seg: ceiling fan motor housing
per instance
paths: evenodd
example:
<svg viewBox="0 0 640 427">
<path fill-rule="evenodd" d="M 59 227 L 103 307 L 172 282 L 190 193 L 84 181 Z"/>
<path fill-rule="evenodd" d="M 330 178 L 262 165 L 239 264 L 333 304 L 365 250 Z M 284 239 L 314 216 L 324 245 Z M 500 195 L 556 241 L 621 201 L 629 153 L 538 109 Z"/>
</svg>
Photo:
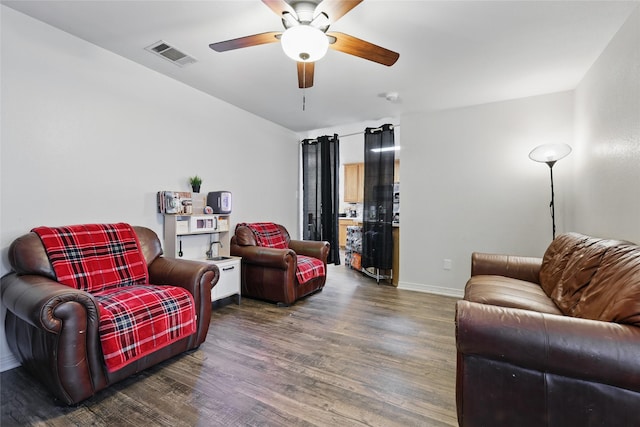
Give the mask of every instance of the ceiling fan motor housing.
<svg viewBox="0 0 640 427">
<path fill-rule="evenodd" d="M 313 21 L 314 17 L 315 10 L 317 6 L 318 2 L 308 1 L 293 1 L 290 3 L 296 14 L 299 22 L 304 24 L 305 23 L 307 24 Z"/>
</svg>

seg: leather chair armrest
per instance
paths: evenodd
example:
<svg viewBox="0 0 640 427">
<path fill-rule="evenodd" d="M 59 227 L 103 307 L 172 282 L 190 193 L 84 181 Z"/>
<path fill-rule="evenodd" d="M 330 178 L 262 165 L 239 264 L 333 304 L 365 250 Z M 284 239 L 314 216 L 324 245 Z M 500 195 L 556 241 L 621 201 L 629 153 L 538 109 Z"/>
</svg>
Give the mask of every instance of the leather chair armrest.
<svg viewBox="0 0 640 427">
<path fill-rule="evenodd" d="M 164 257 L 158 257 L 148 267 L 151 284 L 160 285 L 169 285 L 181 287 L 188 290 L 195 296 L 200 292 L 199 289 L 206 284 L 211 284 L 208 293 L 216 285 L 220 275 L 219 269 L 215 264 L 201 261 L 168 258 Z"/>
<path fill-rule="evenodd" d="M 11 273 L 1 279 L 1 300 L 7 311 L 7 317 L 5 321 L 7 343 L 20 362 L 49 387 L 51 392 L 68 405 L 85 399 L 106 386 L 106 379 L 104 375 L 102 353 L 100 349 L 99 328 L 99 311 L 96 301 L 89 293 L 69 287 L 42 276 L 34 275 L 18 275 Z"/>
<path fill-rule="evenodd" d="M 326 264 L 330 248 L 329 242 L 323 241 L 295 240 L 289 240 L 289 248 L 293 250 L 296 254 L 303 255 L 316 258 L 322 260 Z"/>
<path fill-rule="evenodd" d="M 466 301 L 459 301 L 456 306 L 456 340 L 458 353 L 475 355 L 516 365 L 527 369 L 557 374 L 572 378 L 602 383 L 640 392 L 640 328 L 630 325 L 584 319 L 488 305 Z"/>
<path fill-rule="evenodd" d="M 77 302 L 85 308 L 88 327 L 94 327 L 97 334 L 99 314 L 96 302 L 91 294 L 75 289 L 39 275 L 28 275 L 18 276 L 13 272 L 1 278 L 1 298 L 4 306 L 19 318 L 35 327 L 51 333 L 60 333 L 64 325 L 60 313 L 56 311 L 62 304 L 69 302 Z"/>
<path fill-rule="evenodd" d="M 170 285 L 184 288 L 193 295 L 198 321 L 197 331 L 189 341 L 188 348 L 195 348 L 205 341 L 211 318 L 211 289 L 218 283 L 220 272 L 216 264 L 200 261 L 158 257 L 148 266 L 150 284 L 161 285 Z"/>
<path fill-rule="evenodd" d="M 291 268 L 293 268 L 296 257 L 296 253 L 291 249 L 278 249 L 255 246 L 247 246 L 235 245 L 231 244 L 230 252 L 232 256 L 238 256 L 242 257 L 242 262 L 261 266 L 265 267 L 276 268 L 284 270 Z"/>
<path fill-rule="evenodd" d="M 474 252 L 472 253 L 471 272 L 471 276 L 482 275 L 498 275 L 526 281 L 539 284 L 539 273 L 542 263 L 542 258 L 516 256 L 495 254 L 491 254 Z"/>
</svg>

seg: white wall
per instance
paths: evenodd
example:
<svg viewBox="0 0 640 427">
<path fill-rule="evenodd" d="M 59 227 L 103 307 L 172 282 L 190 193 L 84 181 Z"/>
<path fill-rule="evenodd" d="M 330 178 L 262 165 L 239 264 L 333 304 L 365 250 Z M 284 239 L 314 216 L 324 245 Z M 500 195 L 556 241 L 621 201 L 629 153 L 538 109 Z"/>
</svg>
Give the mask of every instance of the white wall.
<svg viewBox="0 0 640 427">
<path fill-rule="evenodd" d="M 400 232 L 400 264 L 399 287 L 460 296 L 469 275 L 472 251 L 505 253 L 540 257 L 552 238 L 552 226 L 549 212 L 550 190 L 549 168 L 544 164 L 532 162 L 527 154 L 538 145 L 551 142 L 571 143 L 573 135 L 573 104 L 572 91 L 555 94 L 452 110 L 402 116 L 402 216 Z M 554 166 L 557 233 L 566 231 L 564 209 L 566 202 L 572 158 L 568 157 Z M 451 271 L 443 268 L 445 258 L 452 261 Z"/>
<path fill-rule="evenodd" d="M 162 238 L 162 217 L 156 213 L 155 197 L 158 190 L 190 191 L 188 177 L 197 173 L 203 178 L 202 192 L 228 190 L 233 192 L 232 226 L 241 221 L 274 220 L 293 230 L 297 229 L 297 193 L 298 147 L 296 134 L 102 49 L 1 5 L 2 80 L 1 141 L 0 275 L 8 272 L 7 250 L 12 240 L 36 226 L 121 221 L 152 227 Z M 16 363 L 7 348 L 3 325 L 0 329 L 0 371 Z M 192 242 L 189 250 L 205 253 L 206 241 Z M 4 311 L 2 307 L 0 321 L 4 326 Z"/>
<path fill-rule="evenodd" d="M 576 138 L 575 145 L 576 173 L 572 205 L 572 216 L 575 229 L 596 236 L 619 238 L 640 243 L 640 6 L 638 6 L 587 74 L 576 91 Z"/>
<path fill-rule="evenodd" d="M 557 232 L 570 231 L 640 242 L 640 78 L 640 5 L 609 44 L 575 91 L 453 110 L 403 116 L 402 207 L 400 287 L 460 296 L 469 273 L 471 251 L 480 251 L 540 256 L 549 243 L 551 231 L 548 207 L 550 189 L 548 167 L 528 160 L 527 153 L 536 145 L 549 142 L 568 142 L 573 148 L 571 155 L 557 163 L 554 169 Z M 453 260 L 453 268 L 449 271 L 443 269 L 444 258 Z"/>
</svg>

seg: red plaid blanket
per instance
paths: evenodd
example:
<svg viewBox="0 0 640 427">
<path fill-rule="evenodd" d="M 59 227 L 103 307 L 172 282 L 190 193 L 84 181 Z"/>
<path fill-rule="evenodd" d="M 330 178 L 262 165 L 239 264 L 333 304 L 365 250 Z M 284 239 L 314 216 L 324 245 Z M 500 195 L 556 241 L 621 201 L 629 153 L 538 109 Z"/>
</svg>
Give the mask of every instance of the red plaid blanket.
<svg viewBox="0 0 640 427">
<path fill-rule="evenodd" d="M 297 264 L 296 275 L 299 283 L 301 284 L 306 282 L 316 277 L 323 276 L 325 275 L 325 267 L 323 262 L 319 259 L 302 255 L 297 255 Z"/>
<path fill-rule="evenodd" d="M 92 293 L 97 301 L 100 315 L 99 329 L 102 348 L 107 369 L 112 372 L 163 347 L 196 332 L 196 316 L 193 298 L 187 290 L 178 287 L 148 285 L 148 269 L 135 232 L 129 224 L 100 224 L 78 225 L 57 228 L 39 227 L 32 230 L 40 236 L 59 283 Z"/>
<path fill-rule="evenodd" d="M 32 229 L 41 239 L 59 282 L 71 287 L 93 293 L 127 284 L 144 283 L 148 282 L 148 274 L 147 265 L 143 255 L 139 248 L 138 238 L 130 224 L 119 223 L 117 224 L 97 224 L 77 225 L 53 228 L 49 227 L 40 227 Z"/>
<path fill-rule="evenodd" d="M 136 285 L 110 289 L 94 295 L 99 304 L 100 316 L 99 328 L 104 359 L 109 372 L 113 372 L 159 349 L 196 332 L 195 309 L 192 295 L 186 289 L 170 286 L 152 286 Z"/>
<path fill-rule="evenodd" d="M 257 246 L 281 249 L 288 249 L 288 244 L 285 237 L 281 232 L 277 225 L 273 223 L 266 222 L 262 223 L 244 223 L 240 224 L 248 227 L 253 233 L 256 238 Z M 325 275 L 325 270 L 324 263 L 320 260 L 316 258 L 301 255 L 297 255 L 297 263 L 296 276 L 300 284 L 304 283 L 316 277 Z"/>
<path fill-rule="evenodd" d="M 284 236 L 276 224 L 268 222 L 262 223 L 244 223 L 240 224 L 248 227 L 253 233 L 256 238 L 258 246 L 281 249 L 288 249 L 288 244 Z"/>
</svg>

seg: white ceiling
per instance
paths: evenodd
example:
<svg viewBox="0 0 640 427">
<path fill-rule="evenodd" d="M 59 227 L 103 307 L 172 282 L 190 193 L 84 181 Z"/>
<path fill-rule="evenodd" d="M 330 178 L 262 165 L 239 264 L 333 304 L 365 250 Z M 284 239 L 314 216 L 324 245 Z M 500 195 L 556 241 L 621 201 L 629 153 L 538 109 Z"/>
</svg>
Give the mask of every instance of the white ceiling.
<svg viewBox="0 0 640 427">
<path fill-rule="evenodd" d="M 314 86 L 305 90 L 297 88 L 296 64 L 284 55 L 278 43 L 219 53 L 208 48 L 210 43 L 267 31 L 283 30 L 280 18 L 259 0 L 209 1 L 57 1 L 2 1 L 3 4 L 278 124 L 299 132 L 408 114 L 412 112 L 460 107 L 574 89 L 638 3 L 634 1 L 420 1 L 366 0 L 332 25 L 330 30 L 343 32 L 398 52 L 401 56 L 394 66 L 388 67 L 332 50 L 316 64 Z M 148 52 L 143 48 L 161 39 L 196 58 L 198 62 L 182 68 Z M 400 99 L 390 103 L 381 94 L 398 91 Z M 303 95 L 306 99 L 306 110 L 302 111 Z"/>
</svg>

